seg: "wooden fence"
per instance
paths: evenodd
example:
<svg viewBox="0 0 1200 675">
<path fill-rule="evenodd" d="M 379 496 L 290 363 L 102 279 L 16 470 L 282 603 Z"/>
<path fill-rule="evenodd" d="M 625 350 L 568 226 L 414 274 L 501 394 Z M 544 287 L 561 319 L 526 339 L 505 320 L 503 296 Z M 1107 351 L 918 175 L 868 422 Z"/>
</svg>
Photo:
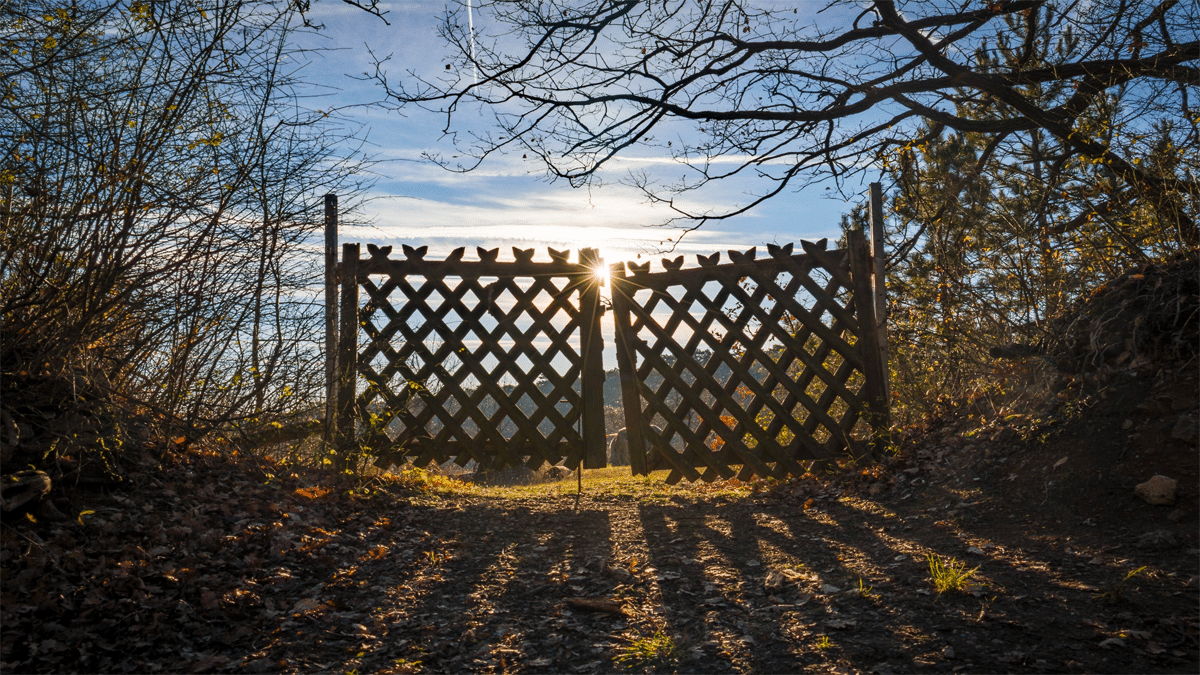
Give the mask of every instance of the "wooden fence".
<svg viewBox="0 0 1200 675">
<path fill-rule="evenodd" d="M 828 250 L 824 242 L 768 247 L 767 257 L 732 250 L 723 265 L 718 254 L 697 257 L 697 266 L 685 266 L 683 257 L 661 261 L 662 271 L 650 271 L 650 263 L 610 266 L 618 367 L 633 471 L 637 474 L 668 467 L 670 482 L 758 476 L 786 477 L 804 472 L 807 462 L 833 459 L 846 452 L 862 458 L 884 443 L 888 420 L 881 202 L 877 183 L 872 185 L 873 256 L 861 232 L 849 231 L 845 250 Z M 426 248 L 403 247 L 403 258 L 390 258 L 391 248 L 370 246 L 364 259 L 358 244 L 343 244 L 341 263 L 336 263 L 336 197 L 326 199 L 327 343 L 338 346 L 328 354 L 326 437 L 343 455 L 357 447 L 378 458 L 377 464 L 475 461 L 487 467 L 555 463 L 592 468 L 605 466 L 599 255 L 585 248 L 572 263 L 568 251 L 549 250 L 550 261 L 534 261 L 534 249 L 513 249 L 514 261 L 500 262 L 497 249 L 477 249 L 478 260 L 466 261 L 461 247 L 441 261 L 425 261 Z"/>
<path fill-rule="evenodd" d="M 768 246 L 769 257 L 759 260 L 756 249 L 729 252 L 730 262 L 721 265 L 718 254 L 697 257 L 699 266 L 684 270 L 684 257 L 662 261 L 663 271 L 650 272 L 650 263 L 613 265 L 611 273 L 618 360 L 633 470 L 638 474 L 669 467 L 669 481 L 761 476 L 783 477 L 803 473 L 805 460 L 832 460 L 844 449 L 859 457 L 869 453 L 868 438 L 887 428 L 886 373 L 875 310 L 871 259 L 862 233 L 850 232 L 848 250 L 826 251 L 825 242 L 802 242 L 804 253 L 793 255 L 791 246 Z"/>
<path fill-rule="evenodd" d="M 403 246 L 404 258 L 390 258 L 391 248 L 369 247 L 369 257 L 362 258 L 358 244 L 344 244 L 340 267 L 341 314 L 338 434 L 340 447 L 367 446 L 382 467 L 410 457 L 418 465 L 451 460 L 465 466 L 471 459 L 486 467 L 564 463 L 570 467 L 604 467 L 605 455 L 602 400 L 583 393 L 603 388 L 601 352 L 598 257 L 594 249 L 581 250 L 578 263 L 568 261 L 568 252 L 550 249 L 550 262 L 534 261 L 534 249 L 513 249 L 515 261 L 499 262 L 498 249 L 476 249 L 480 260 L 464 261 L 462 247 L 440 262 L 424 260 L 426 249 Z M 367 383 L 361 392 L 356 391 L 359 376 Z M 365 304 L 360 303 L 359 289 L 366 293 Z"/>
</svg>

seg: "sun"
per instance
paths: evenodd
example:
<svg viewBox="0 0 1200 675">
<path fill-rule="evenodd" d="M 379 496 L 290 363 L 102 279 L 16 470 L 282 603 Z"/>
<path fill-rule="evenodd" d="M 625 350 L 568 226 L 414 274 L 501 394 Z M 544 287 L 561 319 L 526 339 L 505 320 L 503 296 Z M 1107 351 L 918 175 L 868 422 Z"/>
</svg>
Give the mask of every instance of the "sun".
<svg viewBox="0 0 1200 675">
<path fill-rule="evenodd" d="M 600 283 L 601 287 L 608 287 L 610 280 L 610 269 L 608 265 L 603 263 L 593 268 L 593 273 L 595 277 Z"/>
</svg>

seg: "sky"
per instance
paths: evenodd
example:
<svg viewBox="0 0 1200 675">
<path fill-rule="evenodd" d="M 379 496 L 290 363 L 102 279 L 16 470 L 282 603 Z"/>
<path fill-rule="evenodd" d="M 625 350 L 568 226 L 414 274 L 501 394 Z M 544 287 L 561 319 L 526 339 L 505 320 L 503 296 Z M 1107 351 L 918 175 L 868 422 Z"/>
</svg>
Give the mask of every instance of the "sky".
<svg viewBox="0 0 1200 675">
<path fill-rule="evenodd" d="M 712 222 L 687 235 L 669 256 L 665 254 L 681 231 L 660 226 L 672 216 L 665 208 L 649 204 L 638 191 L 616 183 L 629 168 L 668 167 L 671 158 L 638 151 L 614 163 L 601 188 L 577 188 L 545 181 L 540 164 L 516 155 L 493 156 L 469 174 L 453 173 L 421 158 L 426 151 L 452 156 L 455 148 L 442 133 L 444 118 L 414 109 L 402 114 L 366 104 L 382 99 L 381 88 L 361 76 L 374 71 L 371 50 L 379 57 L 389 56 L 389 79 L 402 78 L 409 69 L 438 76 L 450 60 L 436 30 L 445 2 L 382 2 L 389 24 L 337 0 L 314 2 L 310 18 L 325 29 L 301 43 L 322 48 L 304 72 L 307 80 L 318 84 L 324 95 L 308 103 L 323 109 L 342 108 L 344 115 L 363 125 L 377 180 L 361 213 L 353 216 L 359 223 L 340 226 L 340 241 L 392 245 L 429 246 L 426 259 L 437 261 L 459 245 L 467 248 L 466 260 L 476 259 L 475 247 L 500 248 L 500 260 L 512 260 L 511 247 L 537 249 L 534 260 L 550 260 L 545 248 L 570 249 L 597 247 L 606 263 L 689 254 L 687 266 L 697 265 L 691 254 L 706 254 L 747 249 L 755 245 L 765 255 L 765 245 L 838 237 L 841 214 L 849 212 L 853 202 L 827 196 L 834 192 L 817 185 L 798 192 L 785 192 L 748 213 L 724 221 Z M 714 210 L 745 201 L 746 186 L 727 181 L 708 194 Z M 612 313 L 603 315 L 604 368 L 616 367 Z M 486 30 L 485 18 L 475 15 L 476 31 Z M 798 3 L 816 10 L 825 4 L 809 0 Z M 468 130 L 458 117 L 456 130 Z M 860 198 L 865 202 L 867 186 L 862 185 Z"/>
<path fill-rule="evenodd" d="M 635 152 L 615 163 L 601 188 L 577 188 L 545 181 L 540 164 L 516 155 L 494 156 L 470 174 L 453 173 L 422 159 L 423 151 L 454 155 L 453 145 L 442 135 L 443 118 L 414 109 L 403 114 L 378 108 L 355 107 L 345 113 L 364 125 L 369 151 L 377 160 L 377 180 L 361 216 L 369 225 L 343 227 L 341 240 L 429 246 L 428 259 L 436 259 L 458 246 L 466 246 L 471 260 L 476 246 L 501 247 L 501 259 L 512 259 L 510 247 L 538 248 L 537 259 L 549 260 L 544 248 L 596 247 L 607 262 L 650 256 L 668 250 L 681 231 L 660 226 L 672 216 L 666 208 L 649 204 L 637 190 L 616 183 L 629 168 L 669 167 L 670 158 Z M 354 78 L 375 70 L 368 47 L 379 57 L 390 55 L 389 78 L 400 79 L 409 68 L 427 74 L 445 67 L 447 50 L 435 29 L 446 4 L 440 1 L 383 3 L 390 26 L 360 10 L 335 0 L 314 3 L 310 18 L 326 27 L 312 43 L 329 51 L 315 55 L 304 76 L 326 92 L 318 107 L 353 106 L 380 100 L 383 92 L 376 84 Z M 677 252 L 700 254 L 837 236 L 841 217 L 852 205 L 818 185 L 799 192 L 787 192 L 748 213 L 726 221 L 708 223 L 685 237 Z M 745 185 L 730 183 L 707 195 L 718 209 L 743 201 Z M 475 16 L 477 31 L 487 30 L 486 17 Z M 799 5 L 819 9 L 823 3 L 803 2 Z M 457 129 L 465 130 L 463 119 L 456 119 Z"/>
</svg>

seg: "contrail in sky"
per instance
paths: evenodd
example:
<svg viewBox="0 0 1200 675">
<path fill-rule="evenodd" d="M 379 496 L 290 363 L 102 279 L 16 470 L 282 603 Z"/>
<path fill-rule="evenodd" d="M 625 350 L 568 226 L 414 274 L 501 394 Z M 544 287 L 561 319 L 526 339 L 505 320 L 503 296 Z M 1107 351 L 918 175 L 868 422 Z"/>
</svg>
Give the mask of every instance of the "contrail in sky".
<svg viewBox="0 0 1200 675">
<path fill-rule="evenodd" d="M 472 62 L 474 84 L 478 85 L 478 73 L 476 63 L 475 44 L 473 30 L 473 19 L 472 0 L 467 0 L 468 16 L 468 23 L 470 38 L 470 54 Z"/>
</svg>

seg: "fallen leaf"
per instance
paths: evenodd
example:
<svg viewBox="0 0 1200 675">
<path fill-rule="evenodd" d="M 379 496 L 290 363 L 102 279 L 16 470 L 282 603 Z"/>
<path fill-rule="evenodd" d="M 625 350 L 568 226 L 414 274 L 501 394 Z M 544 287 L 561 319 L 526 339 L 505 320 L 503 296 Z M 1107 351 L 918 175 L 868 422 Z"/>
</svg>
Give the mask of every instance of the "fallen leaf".
<svg viewBox="0 0 1200 675">
<path fill-rule="evenodd" d="M 323 604 L 314 598 L 303 598 L 296 602 L 291 611 L 293 613 L 302 613 L 319 607 Z"/>
</svg>

